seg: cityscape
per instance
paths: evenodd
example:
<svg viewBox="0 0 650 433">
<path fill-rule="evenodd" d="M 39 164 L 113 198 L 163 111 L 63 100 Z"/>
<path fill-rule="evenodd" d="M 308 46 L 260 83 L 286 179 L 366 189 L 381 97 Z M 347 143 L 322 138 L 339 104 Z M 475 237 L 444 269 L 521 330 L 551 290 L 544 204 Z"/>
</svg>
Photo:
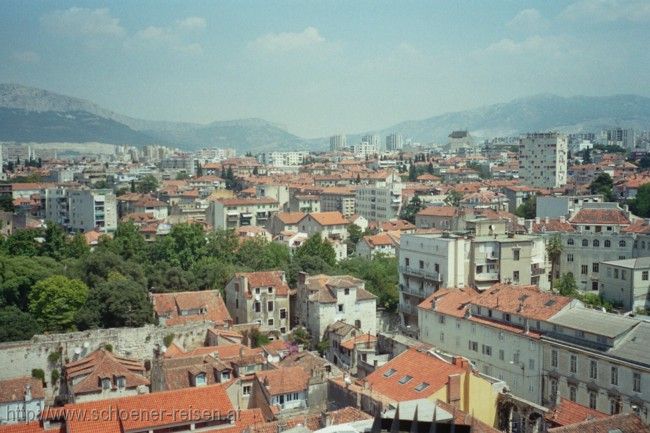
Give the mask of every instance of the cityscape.
<svg viewBox="0 0 650 433">
<path fill-rule="evenodd" d="M 9 0 L 0 22 L 7 36 L 0 46 L 0 267 L 0 433 L 281 433 L 462 432 L 473 433 L 650 433 L 650 82 L 648 78 L 650 5 L 644 0 L 583 0 L 553 4 L 406 2 L 223 2 L 79 4 L 60 1 L 25 3 Z"/>
</svg>

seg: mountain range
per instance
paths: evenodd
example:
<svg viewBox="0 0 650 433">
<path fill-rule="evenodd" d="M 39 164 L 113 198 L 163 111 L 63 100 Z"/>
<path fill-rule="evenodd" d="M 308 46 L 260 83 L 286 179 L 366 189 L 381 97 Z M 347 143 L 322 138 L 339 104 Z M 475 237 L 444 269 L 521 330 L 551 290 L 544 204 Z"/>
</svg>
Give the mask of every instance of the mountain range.
<svg viewBox="0 0 650 433">
<path fill-rule="evenodd" d="M 299 149 L 324 150 L 328 144 L 328 138 L 304 139 L 290 133 L 279 125 L 260 119 L 246 119 L 213 122 L 208 124 L 143 120 L 122 115 L 101 107 L 89 101 L 57 94 L 49 91 L 15 84 L 0 84 L 0 141 L 31 142 L 94 142 L 141 145 L 158 143 L 191 150 L 206 147 L 233 147 L 240 152 Z M 420 120 L 405 121 L 384 129 L 348 135 L 348 143 L 355 143 L 364 135 L 370 133 L 385 135 L 396 132 L 416 142 L 427 143 L 432 142 L 444 143 L 452 130 L 467 129 L 476 137 L 487 137 L 513 135 L 525 132 L 553 130 L 564 132 L 595 132 L 615 126 L 645 130 L 650 129 L 650 98 L 633 95 L 619 95 L 599 97 L 576 96 L 570 97 L 542 94 L 469 110 L 444 114 Z"/>
</svg>

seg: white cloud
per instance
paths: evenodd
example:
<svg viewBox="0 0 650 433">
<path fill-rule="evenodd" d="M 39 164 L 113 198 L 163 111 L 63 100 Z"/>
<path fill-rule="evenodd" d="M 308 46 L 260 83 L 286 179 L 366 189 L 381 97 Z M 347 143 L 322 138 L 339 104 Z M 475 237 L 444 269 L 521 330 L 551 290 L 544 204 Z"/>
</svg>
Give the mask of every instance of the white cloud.
<svg viewBox="0 0 650 433">
<path fill-rule="evenodd" d="M 207 27 L 207 23 L 205 19 L 201 17 L 189 17 L 177 22 L 177 28 L 184 30 L 201 30 Z"/>
<path fill-rule="evenodd" d="M 122 37 L 125 33 L 124 28 L 120 25 L 119 20 L 111 15 L 109 10 L 105 8 L 97 9 L 92 9 L 73 7 L 66 10 L 56 10 L 42 17 L 41 22 L 47 29 L 55 33 L 67 35 L 96 36 Z"/>
<path fill-rule="evenodd" d="M 495 53 L 515 55 L 534 53 L 547 54 L 559 54 L 564 44 L 563 38 L 557 37 L 542 37 L 538 35 L 534 35 L 523 40 L 517 41 L 509 38 L 505 38 L 488 46 L 484 51 L 488 53 Z"/>
<path fill-rule="evenodd" d="M 40 62 L 40 55 L 33 51 L 28 50 L 26 51 L 17 51 L 12 54 L 12 59 L 18 62 L 32 64 Z"/>
<path fill-rule="evenodd" d="M 548 23 L 538 10 L 530 8 L 532 9 L 525 9 L 521 11 L 506 24 L 507 27 L 514 30 L 523 31 L 531 33 L 537 32 L 547 27 Z"/>
<path fill-rule="evenodd" d="M 643 22 L 650 21 L 650 2 L 646 0 L 581 0 L 568 6 L 561 12 L 560 17 L 566 19 L 574 21 L 610 22 L 617 21 Z"/>
<path fill-rule="evenodd" d="M 196 55 L 202 54 L 203 50 L 200 44 L 195 42 L 191 43 L 184 41 L 176 28 L 168 27 L 161 27 L 151 26 L 135 33 L 132 38 L 125 42 L 125 46 L 130 49 L 139 48 L 149 49 L 154 48 L 164 48 L 183 53 Z"/>
<path fill-rule="evenodd" d="M 319 30 L 311 26 L 300 32 L 293 32 L 271 33 L 261 36 L 251 43 L 254 47 L 268 51 L 275 52 L 285 52 L 315 47 L 323 44 L 327 41 L 320 35 Z"/>
</svg>

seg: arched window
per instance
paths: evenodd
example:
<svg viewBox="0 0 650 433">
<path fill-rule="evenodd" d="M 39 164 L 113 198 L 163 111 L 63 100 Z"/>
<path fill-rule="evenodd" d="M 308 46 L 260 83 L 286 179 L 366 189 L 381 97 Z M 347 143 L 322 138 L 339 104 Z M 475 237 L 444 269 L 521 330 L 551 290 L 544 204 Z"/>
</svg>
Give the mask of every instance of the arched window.
<svg viewBox="0 0 650 433">
<path fill-rule="evenodd" d="M 599 247 L 599 239 L 598 241 L 597 239 L 593 241 L 593 247 Z"/>
<path fill-rule="evenodd" d="M 587 247 L 589 243 L 587 239 L 583 239 L 582 241 L 582 245 L 583 247 Z"/>
<path fill-rule="evenodd" d="M 611 247 L 611 241 L 609 240 L 605 240 L 604 246 L 607 248 Z"/>
<path fill-rule="evenodd" d="M 626 243 L 625 240 L 620 240 L 619 243 L 619 247 L 626 247 Z"/>
<path fill-rule="evenodd" d="M 572 238 L 568 238 L 570 239 L 567 239 L 567 245 L 574 245 L 574 240 Z"/>
</svg>

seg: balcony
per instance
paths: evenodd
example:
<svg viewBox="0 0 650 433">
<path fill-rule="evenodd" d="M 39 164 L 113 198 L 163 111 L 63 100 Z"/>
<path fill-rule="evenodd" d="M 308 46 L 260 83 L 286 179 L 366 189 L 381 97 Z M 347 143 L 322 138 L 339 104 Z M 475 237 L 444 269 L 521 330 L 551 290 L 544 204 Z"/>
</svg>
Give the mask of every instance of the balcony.
<svg viewBox="0 0 650 433">
<path fill-rule="evenodd" d="M 540 268 L 536 266 L 531 266 L 531 275 L 533 276 L 537 276 L 544 275 L 546 271 L 544 268 Z"/>
<path fill-rule="evenodd" d="M 400 291 L 409 295 L 414 296 L 421 298 L 425 298 L 427 296 L 425 291 L 423 287 L 422 288 L 416 287 L 411 287 L 407 285 L 401 284 L 400 283 L 399 289 L 400 287 Z"/>
<path fill-rule="evenodd" d="M 409 266 L 399 265 L 399 269 L 401 273 L 411 275 L 417 276 L 437 282 L 441 282 L 443 280 L 438 272 L 423 269 L 419 269 L 413 268 Z"/>
<path fill-rule="evenodd" d="M 483 282 L 488 281 L 498 281 L 499 277 L 499 276 L 498 272 L 486 272 L 482 273 L 477 273 L 475 276 L 475 280 Z"/>
</svg>

